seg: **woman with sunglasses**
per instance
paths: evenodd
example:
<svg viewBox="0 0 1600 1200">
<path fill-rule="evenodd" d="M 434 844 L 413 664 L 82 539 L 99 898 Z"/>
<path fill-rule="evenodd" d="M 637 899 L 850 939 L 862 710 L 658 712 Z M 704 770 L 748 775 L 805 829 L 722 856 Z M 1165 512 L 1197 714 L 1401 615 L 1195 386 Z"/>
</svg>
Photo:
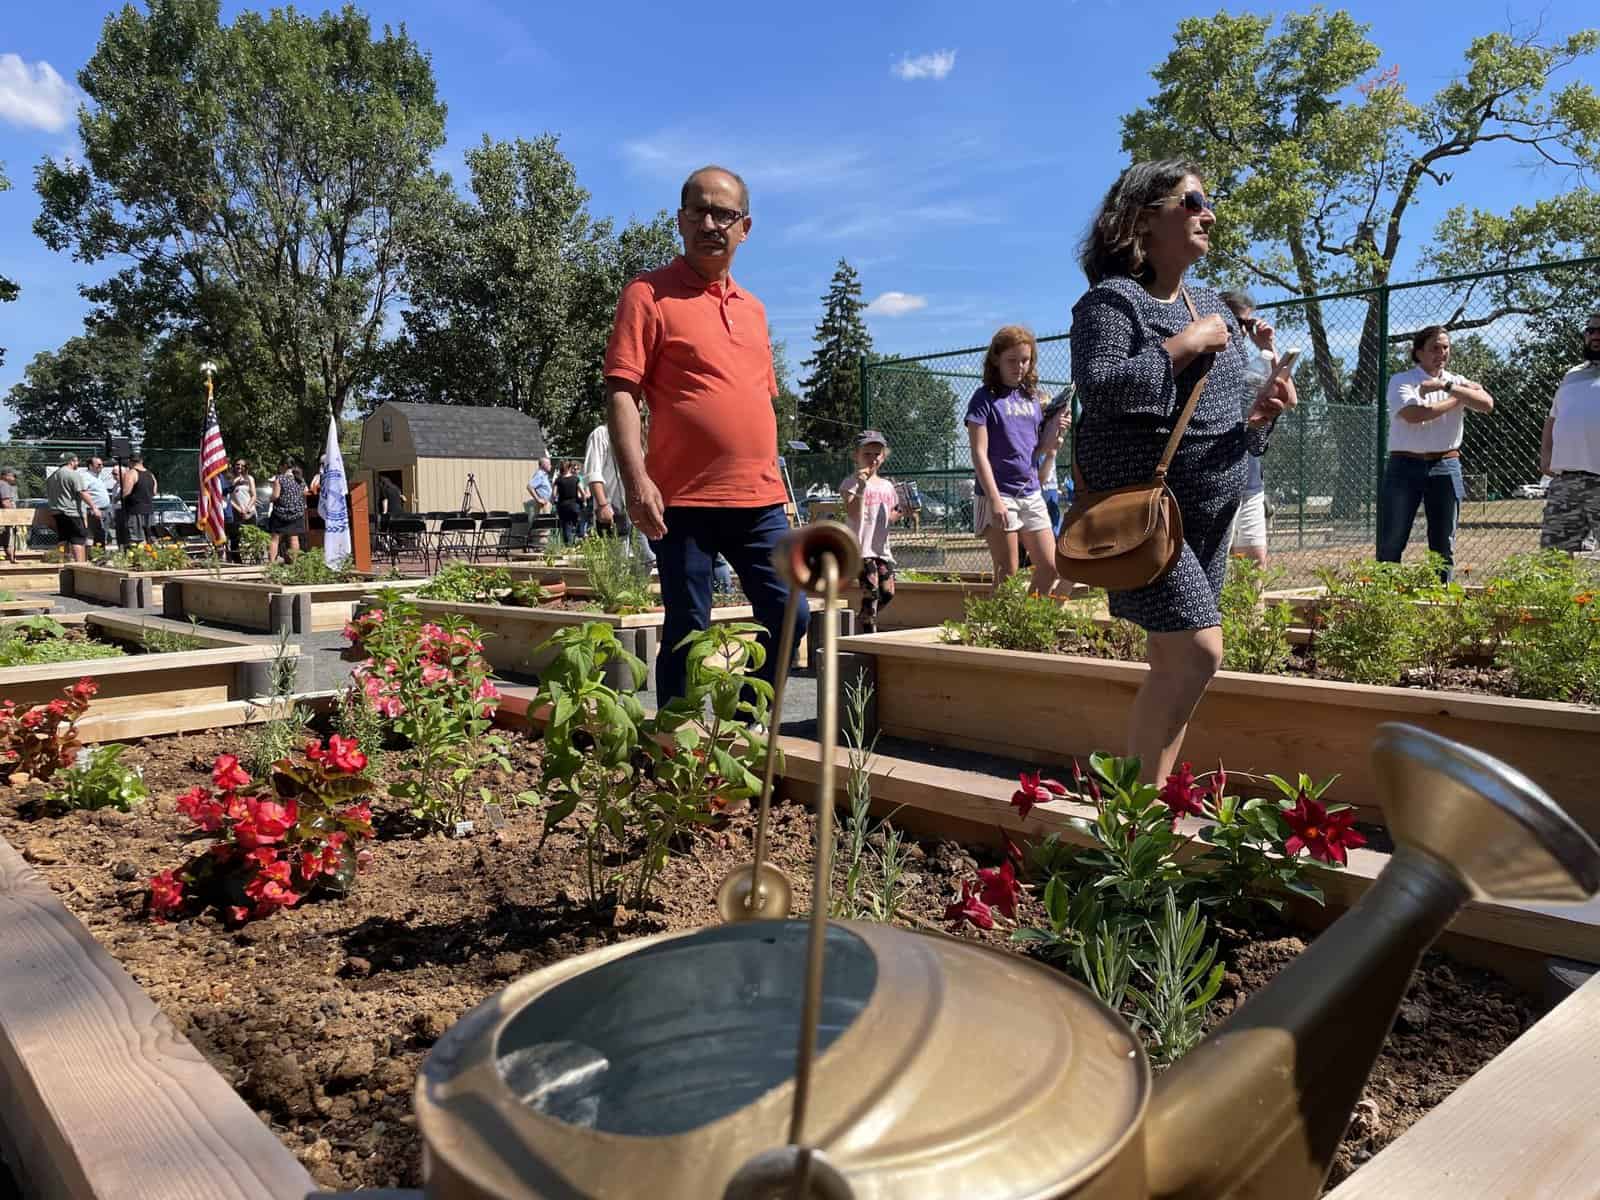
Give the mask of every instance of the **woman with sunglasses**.
<svg viewBox="0 0 1600 1200">
<path fill-rule="evenodd" d="M 1072 374 L 1081 406 L 1074 457 L 1082 491 L 1097 492 L 1151 481 L 1169 436 L 1197 384 L 1206 380 L 1165 478 L 1181 508 L 1184 548 L 1173 570 L 1147 587 L 1110 593 L 1110 612 L 1146 629 L 1149 670 L 1133 705 L 1127 750 L 1141 759 L 1143 780 L 1160 781 L 1172 771 L 1189 719 L 1223 658 L 1218 602 L 1226 569 L 1232 524 L 1246 478 L 1245 455 L 1263 453 L 1275 418 L 1296 401 L 1293 382 L 1278 375 L 1256 390 L 1248 376 L 1250 347 L 1236 320 L 1215 291 L 1185 283 L 1185 272 L 1207 253 L 1216 216 L 1195 168 L 1182 161 L 1138 163 L 1124 171 L 1108 192 L 1083 242 L 1079 259 L 1092 287 L 1074 306 L 1071 333 Z"/>
</svg>

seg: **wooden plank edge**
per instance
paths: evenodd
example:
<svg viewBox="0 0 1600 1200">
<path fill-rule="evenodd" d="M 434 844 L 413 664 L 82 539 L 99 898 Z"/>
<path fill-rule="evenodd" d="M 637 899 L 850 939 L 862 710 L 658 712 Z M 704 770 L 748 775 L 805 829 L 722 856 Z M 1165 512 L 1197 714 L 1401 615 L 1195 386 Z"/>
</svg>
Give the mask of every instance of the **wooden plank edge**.
<svg viewBox="0 0 1600 1200">
<path fill-rule="evenodd" d="M 1054 833 L 1067 841 L 1086 846 L 1090 841 L 1071 824 L 1071 818 L 1092 815 L 1089 806 L 1064 799 L 1034 806 L 1026 820 L 1009 803 L 1008 784 L 969 772 L 880 756 L 872 787 L 876 810 L 906 810 L 926 833 L 969 838 L 980 831 L 992 840 L 997 829 L 1015 837 L 1038 838 Z M 1487 944 L 1600 962 L 1600 900 L 1572 906 L 1504 903 L 1474 899 L 1466 905 L 1449 927 L 1452 932 Z M 1359 848 L 1351 852 L 1347 869 L 1335 870 L 1316 865 L 1310 868 L 1313 881 L 1324 890 L 1329 907 L 1348 908 L 1358 902 L 1387 863 L 1389 855 Z M 819 769 L 818 744 L 807 739 L 784 737 L 779 741 L 784 757 L 784 794 L 810 804 Z M 837 751 L 835 775 L 836 802 L 845 806 L 846 750 Z M 1179 823 L 1180 832 L 1195 835 L 1203 823 L 1191 818 Z"/>
<path fill-rule="evenodd" d="M 332 706 L 339 693 L 331 690 L 297 694 L 279 698 L 263 698 L 226 701 L 144 713 L 96 716 L 91 713 L 80 721 L 77 728 L 80 740 L 86 743 L 108 742 L 260 723 L 286 715 L 299 704 L 321 711 Z"/>
<path fill-rule="evenodd" d="M 0 1136 L 31 1200 L 143 1200 L 151 1196 L 240 1200 L 302 1200 L 317 1188 L 307 1171 L 188 1040 L 180 1036 L 150 998 L 46 887 L 0 894 Z M 0 875 L 14 875 L 21 856 L 0 837 Z"/>
<path fill-rule="evenodd" d="M 1600 976 L 1576 991 L 1334 1190 L 1326 1200 L 1501 1200 L 1505 1198 L 1563 1200 L 1600 1196 L 1600 1139 L 1593 1136 L 1595 1080 L 1600 1079 Z"/>
</svg>

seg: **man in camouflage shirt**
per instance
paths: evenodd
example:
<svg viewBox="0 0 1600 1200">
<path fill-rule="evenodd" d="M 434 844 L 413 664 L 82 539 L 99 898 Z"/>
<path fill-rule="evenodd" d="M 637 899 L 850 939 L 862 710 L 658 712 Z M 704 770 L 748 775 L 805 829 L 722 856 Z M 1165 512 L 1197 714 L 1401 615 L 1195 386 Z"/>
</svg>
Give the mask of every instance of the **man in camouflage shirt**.
<svg viewBox="0 0 1600 1200">
<path fill-rule="evenodd" d="M 1541 453 L 1541 472 L 1553 477 L 1549 485 L 1541 534 L 1541 545 L 1574 552 L 1594 547 L 1600 536 L 1600 311 L 1589 315 L 1584 334 L 1584 363 L 1568 371 L 1559 387 L 1543 430 Z"/>
</svg>

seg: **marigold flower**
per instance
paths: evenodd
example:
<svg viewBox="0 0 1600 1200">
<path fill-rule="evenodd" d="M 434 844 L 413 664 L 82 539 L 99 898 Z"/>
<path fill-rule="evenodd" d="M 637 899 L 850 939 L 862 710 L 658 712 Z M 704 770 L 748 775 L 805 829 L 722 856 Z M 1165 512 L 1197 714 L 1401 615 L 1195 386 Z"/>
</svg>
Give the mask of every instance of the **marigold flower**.
<svg viewBox="0 0 1600 1200">
<path fill-rule="evenodd" d="M 1356 814 L 1354 808 L 1329 813 L 1324 805 L 1301 790 L 1294 806 L 1281 814 L 1293 832 L 1284 845 L 1285 853 L 1291 858 L 1297 856 L 1302 849 L 1307 850 L 1312 858 L 1325 862 L 1347 864 L 1347 850 L 1365 844 L 1365 836 L 1353 828 Z"/>
<path fill-rule="evenodd" d="M 217 757 L 213 764 L 212 773 L 213 785 L 220 790 L 230 791 L 247 786 L 252 781 L 250 776 L 240 765 L 237 757 L 230 754 L 222 754 Z"/>
<path fill-rule="evenodd" d="M 1587 592 L 1576 594 L 1573 598 L 1574 603 L 1581 607 L 1587 605 L 1593 601 L 1593 593 Z"/>
<path fill-rule="evenodd" d="M 1019 814 L 1024 820 L 1035 805 L 1069 793 L 1067 789 L 1061 782 L 1047 778 L 1041 778 L 1041 772 L 1024 772 L 1019 773 L 1020 788 L 1012 795 L 1010 803 L 1019 810 Z"/>
<path fill-rule="evenodd" d="M 978 872 L 981 902 L 998 910 L 1007 917 L 1015 920 L 1017 904 L 1022 894 L 1022 889 L 1017 879 L 1009 858 L 997 868 L 980 869 Z"/>
<path fill-rule="evenodd" d="M 951 922 L 958 927 L 964 922 L 968 922 L 980 929 L 989 930 L 994 928 L 993 914 L 989 906 L 974 893 L 972 880 L 963 880 L 961 886 L 961 895 L 945 908 L 945 920 Z"/>
</svg>

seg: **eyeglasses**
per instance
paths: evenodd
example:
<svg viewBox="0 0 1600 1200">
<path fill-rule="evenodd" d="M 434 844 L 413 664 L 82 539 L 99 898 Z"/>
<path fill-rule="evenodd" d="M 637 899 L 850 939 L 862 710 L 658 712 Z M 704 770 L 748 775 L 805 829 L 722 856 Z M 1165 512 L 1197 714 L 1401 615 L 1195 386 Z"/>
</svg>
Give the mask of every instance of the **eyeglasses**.
<svg viewBox="0 0 1600 1200">
<path fill-rule="evenodd" d="M 747 214 L 735 209 L 712 206 L 697 206 L 681 210 L 688 214 L 696 224 L 701 223 L 708 215 L 711 219 L 713 224 L 718 230 L 726 230 Z"/>
<path fill-rule="evenodd" d="M 1209 212 L 1214 213 L 1214 203 L 1201 191 L 1194 188 L 1185 192 L 1181 196 L 1168 199 L 1176 199 L 1179 204 L 1190 213 Z M 1166 199 L 1145 206 L 1151 208 L 1161 208 L 1166 206 Z"/>
</svg>

